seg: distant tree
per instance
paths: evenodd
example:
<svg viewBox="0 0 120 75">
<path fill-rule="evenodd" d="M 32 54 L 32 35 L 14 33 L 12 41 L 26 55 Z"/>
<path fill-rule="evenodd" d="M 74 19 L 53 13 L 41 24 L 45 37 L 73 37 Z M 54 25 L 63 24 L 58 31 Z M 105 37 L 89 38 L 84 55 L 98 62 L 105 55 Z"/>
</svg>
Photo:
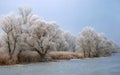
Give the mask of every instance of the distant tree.
<svg viewBox="0 0 120 75">
<path fill-rule="evenodd" d="M 68 51 L 68 44 L 65 39 L 64 36 L 64 31 L 63 31 L 59 29 L 58 33 L 57 31 L 57 35 L 58 36 L 54 37 L 58 39 L 54 39 L 52 40 L 56 43 L 55 44 L 56 51 Z"/>
<path fill-rule="evenodd" d="M 85 27 L 87 28 L 84 28 L 82 32 L 81 31 L 77 38 L 77 43 L 79 47 L 79 48 L 83 53 L 85 58 L 86 57 L 93 57 L 104 56 L 111 55 L 111 49 L 113 48 L 112 43 L 112 42 L 107 39 L 104 35 L 96 32 L 95 31 L 94 29 L 90 27 Z"/>
<path fill-rule="evenodd" d="M 75 52 L 76 50 L 76 37 L 71 34 L 72 33 L 67 32 L 65 33 L 63 34 L 65 35 L 63 35 L 65 39 L 65 40 L 68 44 L 68 50 L 66 51 L 70 51 Z"/>
</svg>

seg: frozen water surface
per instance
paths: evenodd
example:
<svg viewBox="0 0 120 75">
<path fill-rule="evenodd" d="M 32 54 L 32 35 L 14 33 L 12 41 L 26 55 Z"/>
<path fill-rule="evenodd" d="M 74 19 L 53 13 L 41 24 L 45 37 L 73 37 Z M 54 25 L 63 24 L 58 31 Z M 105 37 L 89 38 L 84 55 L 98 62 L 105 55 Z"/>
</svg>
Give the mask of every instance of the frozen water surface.
<svg viewBox="0 0 120 75">
<path fill-rule="evenodd" d="M 120 75 L 120 54 L 113 54 L 112 56 L 108 57 L 92 58 L 89 59 L 88 57 L 87 59 L 75 60 L 64 61 L 56 62 L 49 62 L 41 63 L 37 63 L 22 65 L 6 66 L 0 66 L 0 75 Z"/>
</svg>

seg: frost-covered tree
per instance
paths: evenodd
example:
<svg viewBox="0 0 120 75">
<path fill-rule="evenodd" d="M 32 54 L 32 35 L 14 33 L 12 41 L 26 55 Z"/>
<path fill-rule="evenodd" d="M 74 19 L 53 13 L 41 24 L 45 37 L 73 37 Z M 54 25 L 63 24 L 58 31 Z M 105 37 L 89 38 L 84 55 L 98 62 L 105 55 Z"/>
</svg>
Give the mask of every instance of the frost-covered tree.
<svg viewBox="0 0 120 75">
<path fill-rule="evenodd" d="M 52 40 L 56 43 L 55 44 L 56 51 L 68 51 L 68 44 L 65 39 L 64 36 L 64 31 L 63 31 L 59 29 L 57 32 L 57 36 L 54 38 L 57 38 Z"/>
<path fill-rule="evenodd" d="M 41 58 L 41 62 L 42 61 L 44 60 L 46 55 L 48 52 L 48 50 L 49 52 L 54 45 L 54 41 L 53 43 L 52 38 L 53 40 L 56 35 L 55 33 L 54 35 L 54 27 L 56 27 L 51 24 L 49 24 L 45 23 L 42 27 L 41 25 L 43 24 L 36 24 L 36 26 L 34 26 L 30 32 L 29 31 L 28 35 L 26 39 L 26 42 L 32 50 L 37 51 L 39 54 Z M 49 30 L 50 27 L 50 32 Z"/>
<path fill-rule="evenodd" d="M 95 57 L 102 56 L 106 56 L 111 54 L 111 49 L 113 48 L 112 44 L 113 43 L 109 41 L 103 34 L 97 33 L 94 29 L 90 27 L 85 27 L 87 28 L 84 28 L 82 32 L 81 31 L 77 38 L 77 43 L 79 47 L 79 48 L 83 53 L 85 58 L 86 57 Z"/>
<path fill-rule="evenodd" d="M 22 24 L 21 23 L 22 27 L 21 25 L 22 29 L 22 32 L 21 45 L 24 50 L 28 50 L 37 51 L 41 58 L 41 61 L 44 61 L 45 59 L 45 57 L 49 51 L 56 50 L 60 50 L 62 49 L 63 51 L 64 47 L 65 46 L 67 46 L 64 43 L 63 37 L 61 31 L 57 25 L 55 24 L 57 23 L 51 22 L 47 22 L 38 18 L 39 17 L 31 13 L 31 10 L 28 8 L 23 8 L 21 9 L 20 7 L 20 13 L 19 20 L 21 20 Z"/>
<path fill-rule="evenodd" d="M 66 51 L 70 51 L 75 52 L 76 50 L 76 37 L 71 34 L 72 33 L 67 32 L 65 33 L 63 34 L 65 35 L 63 35 L 65 39 L 65 40 L 68 44 L 68 50 Z"/>
<path fill-rule="evenodd" d="M 18 19 L 18 17 L 17 17 L 13 14 L 10 13 L 10 14 L 3 16 L 0 22 L 1 28 L 2 26 L 2 31 L 3 35 L 1 37 L 3 38 L 0 38 L 4 41 L 2 41 L 3 45 L 6 49 L 6 51 L 7 51 L 10 58 L 11 60 L 13 58 L 13 54 L 14 56 L 17 49 L 18 51 L 18 47 L 19 37 L 21 33 L 21 29 L 19 23 L 20 25 L 20 21 Z"/>
</svg>

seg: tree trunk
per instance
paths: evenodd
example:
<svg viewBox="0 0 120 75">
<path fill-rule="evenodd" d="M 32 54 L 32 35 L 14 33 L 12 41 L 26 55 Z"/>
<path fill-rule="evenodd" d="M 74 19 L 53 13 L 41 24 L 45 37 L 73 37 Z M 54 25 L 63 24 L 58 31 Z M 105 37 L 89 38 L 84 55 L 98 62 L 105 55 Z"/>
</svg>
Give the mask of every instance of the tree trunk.
<svg viewBox="0 0 120 75">
<path fill-rule="evenodd" d="M 45 55 L 46 57 L 46 51 L 45 53 L 41 53 L 39 50 L 35 49 L 33 50 L 36 51 L 39 55 L 41 59 L 39 60 L 42 62 L 46 61 Z"/>
<path fill-rule="evenodd" d="M 10 61 L 13 57 L 10 53 Z"/>
<path fill-rule="evenodd" d="M 45 59 L 46 54 L 42 54 L 41 52 L 40 56 L 41 60 L 39 61 L 43 62 L 46 61 L 46 57 Z"/>
<path fill-rule="evenodd" d="M 18 63 L 22 62 L 20 60 L 20 54 L 21 54 L 23 50 L 20 50 L 18 54 L 17 55 L 17 63 Z"/>
<path fill-rule="evenodd" d="M 84 51 L 83 49 L 84 59 L 86 56 L 85 49 Z"/>
</svg>

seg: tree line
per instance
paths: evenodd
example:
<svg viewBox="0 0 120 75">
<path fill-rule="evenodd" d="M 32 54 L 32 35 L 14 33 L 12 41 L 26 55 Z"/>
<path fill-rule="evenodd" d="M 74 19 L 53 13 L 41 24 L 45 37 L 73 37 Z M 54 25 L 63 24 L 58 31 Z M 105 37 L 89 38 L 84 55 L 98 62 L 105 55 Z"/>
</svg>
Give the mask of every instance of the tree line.
<svg viewBox="0 0 120 75">
<path fill-rule="evenodd" d="M 116 44 L 110 40 L 108 40 L 104 34 L 98 33 L 91 27 L 86 27 L 76 36 L 75 36 L 68 32 L 65 32 L 59 28 L 59 26 L 54 22 L 46 22 L 46 21 L 41 19 L 35 14 L 31 11 L 31 8 L 19 8 L 19 14 L 17 15 L 13 14 L 15 13 L 10 13 L 6 15 L 1 17 L 0 23 L 1 27 L 0 42 L 0 57 L 2 57 L 5 53 L 7 57 L 5 58 L 9 58 L 6 60 L 14 61 L 19 63 L 20 55 L 22 52 L 27 51 L 33 51 L 38 53 L 40 58 L 41 58 L 40 61 L 46 61 L 46 56 L 49 52 L 53 51 L 57 51 L 74 52 L 83 53 L 84 57 L 95 57 L 106 56 L 111 55 L 111 53 L 115 52 Z M 1 62 L 3 61 L 0 58 Z"/>
</svg>

